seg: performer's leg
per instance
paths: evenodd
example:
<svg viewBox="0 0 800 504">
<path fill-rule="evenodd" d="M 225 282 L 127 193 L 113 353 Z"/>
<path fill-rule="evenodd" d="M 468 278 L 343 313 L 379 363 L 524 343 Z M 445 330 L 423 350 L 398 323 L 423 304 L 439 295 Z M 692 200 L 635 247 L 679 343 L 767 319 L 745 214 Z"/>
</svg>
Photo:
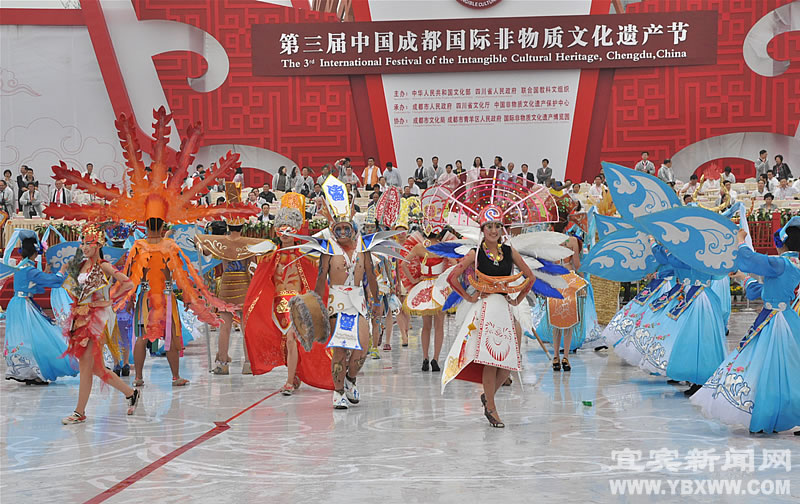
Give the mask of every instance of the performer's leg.
<svg viewBox="0 0 800 504">
<path fill-rule="evenodd" d="M 498 422 L 500 418 L 497 412 L 495 401 L 495 393 L 498 387 L 502 385 L 503 382 L 499 380 L 498 373 L 499 369 L 491 366 L 484 366 L 483 368 L 482 381 L 486 403 L 485 408 Z"/>
<path fill-rule="evenodd" d="M 143 337 L 138 337 L 134 344 L 134 359 L 135 381 L 143 380 L 143 368 L 147 353 L 146 339 Z"/>
<path fill-rule="evenodd" d="M 219 315 L 222 320 L 219 331 L 218 346 L 218 360 L 224 363 L 230 362 L 229 351 L 230 336 L 231 328 L 232 328 L 233 314 L 228 312 L 221 312 Z"/>
<path fill-rule="evenodd" d="M 402 345 L 408 345 L 408 334 L 410 318 L 409 314 L 403 310 L 401 310 L 397 317 L 397 322 L 399 329 L 400 327 Z"/>
<path fill-rule="evenodd" d="M 359 316 L 359 341 L 363 350 L 353 350 L 350 357 L 347 368 L 347 376 L 353 384 L 355 383 L 357 375 L 363 366 L 366 359 L 368 338 L 369 333 L 367 320 L 364 316 Z"/>
<path fill-rule="evenodd" d="M 391 339 L 393 330 L 394 322 L 394 316 L 390 308 L 387 312 L 385 320 L 386 320 L 386 326 L 383 339 L 385 349 L 390 349 L 391 343 Z"/>
<path fill-rule="evenodd" d="M 74 411 L 83 415 L 91 393 L 94 373 L 93 374 L 94 358 L 93 354 L 94 348 L 94 342 L 89 342 L 83 354 L 79 360 L 79 392 L 77 405 Z"/>
<path fill-rule="evenodd" d="M 432 316 L 422 316 L 423 322 L 421 333 L 421 337 L 423 356 L 424 360 L 428 361 L 429 355 L 430 337 L 431 329 L 433 318 Z"/>
<path fill-rule="evenodd" d="M 342 348 L 333 348 L 331 365 L 332 375 L 334 386 L 334 390 L 342 394 L 344 393 L 344 381 L 346 372 L 345 367 L 347 355 L 347 350 Z"/>
<path fill-rule="evenodd" d="M 433 359 L 438 361 L 443 343 L 444 337 L 444 320 L 445 314 L 441 312 L 433 317 L 434 327 L 434 348 Z"/>
<path fill-rule="evenodd" d="M 293 328 L 289 330 L 286 336 L 287 360 L 287 365 L 288 371 L 287 375 L 286 386 L 294 387 L 294 385 L 299 357 L 298 352 L 294 329 Z"/>
<path fill-rule="evenodd" d="M 173 382 L 179 381 L 183 382 L 183 380 L 180 376 L 179 366 L 180 362 L 180 347 L 174 340 L 170 350 L 166 351 L 166 357 L 169 364 L 172 375 Z M 189 382 L 187 380 L 184 384 Z"/>
</svg>

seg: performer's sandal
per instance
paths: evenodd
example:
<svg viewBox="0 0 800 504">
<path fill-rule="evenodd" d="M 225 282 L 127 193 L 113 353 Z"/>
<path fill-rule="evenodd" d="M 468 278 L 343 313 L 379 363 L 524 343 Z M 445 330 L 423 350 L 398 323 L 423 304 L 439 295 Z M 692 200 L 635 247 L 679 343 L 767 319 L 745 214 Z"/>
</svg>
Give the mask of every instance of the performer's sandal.
<svg viewBox="0 0 800 504">
<path fill-rule="evenodd" d="M 493 414 L 497 411 L 495 410 L 485 409 L 484 413 L 489 422 L 492 427 L 497 428 L 503 428 L 506 426 L 501 422 L 495 418 Z"/>
<path fill-rule="evenodd" d="M 81 414 L 76 411 L 74 411 L 71 415 L 62 419 L 62 424 L 66 425 L 70 425 L 74 424 L 83 423 L 85 422 L 87 418 L 85 414 Z"/>
<path fill-rule="evenodd" d="M 133 415 L 140 401 L 141 393 L 135 388 L 133 393 L 130 397 L 126 397 L 127 405 L 128 403 L 127 415 Z"/>
<path fill-rule="evenodd" d="M 553 360 L 552 365 L 553 370 L 556 371 L 560 371 L 561 369 L 561 364 L 557 355 Z"/>
<path fill-rule="evenodd" d="M 133 387 L 143 387 L 144 385 L 144 380 L 140 378 L 138 378 L 133 381 Z"/>
<path fill-rule="evenodd" d="M 293 392 L 295 389 L 294 385 L 289 385 L 291 384 L 285 383 L 280 390 L 281 395 L 286 396 L 290 396 L 294 393 Z"/>
<path fill-rule="evenodd" d="M 302 384 L 302 382 L 297 375 L 296 377 L 295 375 L 293 382 L 293 386 L 294 390 L 295 390 L 299 389 Z"/>
<path fill-rule="evenodd" d="M 183 378 L 172 379 L 172 386 L 175 387 L 180 387 L 188 385 L 191 382 L 187 379 Z"/>
<path fill-rule="evenodd" d="M 563 357 L 561 363 L 561 364 L 563 371 L 571 371 L 571 366 L 569 360 L 565 357 Z"/>
</svg>

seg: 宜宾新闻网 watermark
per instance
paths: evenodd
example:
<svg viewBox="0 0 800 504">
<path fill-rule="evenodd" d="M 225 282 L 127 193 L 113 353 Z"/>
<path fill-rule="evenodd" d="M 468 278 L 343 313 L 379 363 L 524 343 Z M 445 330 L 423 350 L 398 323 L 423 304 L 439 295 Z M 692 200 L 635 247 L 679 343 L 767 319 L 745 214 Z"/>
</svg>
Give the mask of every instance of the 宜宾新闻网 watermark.
<svg viewBox="0 0 800 504">
<path fill-rule="evenodd" d="M 609 480 L 610 490 L 613 495 L 791 495 L 790 480 L 777 478 L 775 472 L 791 472 L 791 449 L 763 449 L 757 464 L 755 449 L 730 449 L 718 454 L 715 449 L 691 449 L 682 457 L 677 450 L 665 448 L 649 451 L 649 460 L 643 460 L 642 451 L 626 449 L 611 452 L 611 459 L 617 464 L 610 467 L 611 471 L 625 471 L 639 473 L 674 473 L 675 477 L 661 478 L 622 478 Z M 714 471 L 728 473 L 718 478 Z"/>
</svg>

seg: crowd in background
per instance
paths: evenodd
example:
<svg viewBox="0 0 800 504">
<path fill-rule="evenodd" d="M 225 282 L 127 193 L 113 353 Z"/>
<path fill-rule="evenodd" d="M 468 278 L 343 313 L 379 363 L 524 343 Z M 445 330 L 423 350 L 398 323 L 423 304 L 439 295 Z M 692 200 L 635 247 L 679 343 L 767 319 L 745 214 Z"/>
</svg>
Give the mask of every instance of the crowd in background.
<svg viewBox="0 0 800 504">
<path fill-rule="evenodd" d="M 505 162 L 501 156 L 495 156 L 491 164 L 485 165 L 481 157 L 475 157 L 468 167 L 459 159 L 452 163 L 441 163 L 436 155 L 426 164 L 422 157 L 417 157 L 413 176 L 403 177 L 391 161 L 381 166 L 370 156 L 358 175 L 347 157 L 323 166 L 316 177 L 308 165 L 302 168 L 281 166 L 272 175 L 272 181 L 264 183 L 262 187 L 248 189 L 242 196 L 244 202 L 262 209 L 257 219 L 267 221 L 273 218 L 271 211 L 278 199 L 275 193 L 298 192 L 308 197 L 313 213 L 315 200 L 322 196 L 322 183 L 331 174 L 343 181 L 352 195 L 357 198 L 368 198 L 371 207 L 388 187 L 397 187 L 404 197 L 418 196 L 427 188 L 438 185 L 454 190 L 462 184 L 493 176 L 492 170 L 500 177 L 528 184 L 541 184 L 557 194 L 567 194 L 578 201 L 582 192 L 596 200 L 602 198 L 606 186 L 602 171 L 584 187 L 567 179 L 560 181 L 555 179 L 548 159 L 542 159 L 539 167 L 532 171 L 527 163 L 522 163 L 518 171 L 514 162 Z M 790 200 L 800 199 L 800 178 L 795 179 L 789 166 L 780 154 L 774 156 L 774 164 L 770 164 L 767 151 L 762 149 L 754 163 L 755 179 L 748 179 L 750 189 L 744 194 L 729 166 L 708 180 L 693 174 L 686 182 L 677 179 L 670 159 L 665 159 L 657 169 L 645 150 L 633 169 L 658 177 L 676 190 L 686 204 L 696 204 L 699 196 L 716 201 L 715 206 L 727 207 L 746 196 L 764 210 L 777 210 Z M 43 217 L 43 208 L 50 204 L 92 203 L 94 196 L 64 185 L 64 180 L 58 180 L 42 189 L 31 168 L 23 164 L 17 175 L 6 169 L 0 182 L 0 208 L 10 216 L 20 213 L 26 218 Z M 187 188 L 197 178 L 205 178 L 205 165 L 199 164 L 185 182 Z M 239 168 L 231 181 L 244 185 L 244 172 Z M 92 163 L 86 163 L 85 172 L 92 180 L 97 178 Z M 212 188 L 224 194 L 224 180 Z M 210 204 L 208 193 L 200 197 L 200 204 Z M 224 196 L 217 196 L 213 203 L 225 203 Z"/>
</svg>

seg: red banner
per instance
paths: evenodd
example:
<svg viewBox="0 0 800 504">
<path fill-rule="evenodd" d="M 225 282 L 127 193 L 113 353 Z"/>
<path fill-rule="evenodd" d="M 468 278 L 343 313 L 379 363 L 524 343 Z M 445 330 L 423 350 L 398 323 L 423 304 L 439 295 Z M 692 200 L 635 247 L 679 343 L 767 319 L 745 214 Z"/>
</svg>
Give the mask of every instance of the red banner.
<svg viewBox="0 0 800 504">
<path fill-rule="evenodd" d="M 416 73 L 548 69 L 673 66 L 714 64 L 716 60 L 717 34 L 717 11 L 688 11 L 686 12 L 544 17 L 464 19 L 296 24 L 261 24 L 252 26 L 253 74 L 263 76 Z"/>
</svg>

